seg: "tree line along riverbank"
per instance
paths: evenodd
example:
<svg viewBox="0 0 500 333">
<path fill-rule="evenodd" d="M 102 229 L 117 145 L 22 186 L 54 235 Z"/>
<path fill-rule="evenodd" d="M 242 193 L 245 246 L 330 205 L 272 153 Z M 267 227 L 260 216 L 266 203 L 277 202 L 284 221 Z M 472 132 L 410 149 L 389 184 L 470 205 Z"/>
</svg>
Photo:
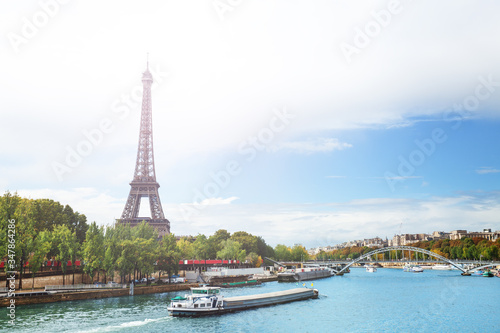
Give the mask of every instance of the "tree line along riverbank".
<svg viewBox="0 0 500 333">
<path fill-rule="evenodd" d="M 94 222 L 89 224 L 85 215 L 74 211 L 71 207 L 49 199 L 33 199 L 23 198 L 14 193 L 6 192 L 0 199 L 0 271 L 17 271 L 16 289 L 23 289 L 23 281 L 28 274 L 33 282 L 36 276 L 46 274 L 48 270 L 60 271 L 63 276 L 63 284 L 73 283 L 74 275 L 68 278 L 67 274 L 73 274 L 74 263 L 81 263 L 82 273 L 88 276 L 91 282 L 98 280 L 124 282 L 150 276 L 155 272 L 159 274 L 166 273 L 170 276 L 178 272 L 180 259 L 203 260 L 213 258 L 243 261 L 258 267 L 263 263 L 263 257 L 287 260 L 308 260 L 308 254 L 303 246 L 297 245 L 290 247 L 280 244 L 273 248 L 261 237 L 242 231 L 230 233 L 222 228 L 208 237 L 202 234 L 194 236 L 176 237 L 173 233 L 160 239 L 155 229 L 145 222 L 135 227 L 112 222 L 110 226 L 99 226 Z"/>
</svg>

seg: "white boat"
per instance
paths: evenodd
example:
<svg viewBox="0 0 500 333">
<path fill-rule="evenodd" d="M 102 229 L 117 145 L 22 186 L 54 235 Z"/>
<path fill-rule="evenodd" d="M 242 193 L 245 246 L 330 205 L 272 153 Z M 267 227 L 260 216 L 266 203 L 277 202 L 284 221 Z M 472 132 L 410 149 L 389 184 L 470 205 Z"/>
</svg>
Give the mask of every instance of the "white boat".
<svg viewBox="0 0 500 333">
<path fill-rule="evenodd" d="M 403 271 L 406 272 L 422 272 L 424 271 L 422 267 L 418 265 L 415 265 L 407 263 L 403 268 Z"/>
<path fill-rule="evenodd" d="M 191 288 L 191 294 L 186 294 L 184 297 L 178 296 L 172 299 L 167 309 L 170 316 L 199 316 L 219 314 L 236 311 L 290 302 L 312 298 L 317 298 L 319 293 L 317 289 L 299 288 L 262 294 L 225 298 L 220 293 L 220 287 L 199 287 L 195 288 Z"/>
<path fill-rule="evenodd" d="M 431 269 L 436 270 L 452 270 L 452 265 L 438 264 L 431 267 L 433 268 Z"/>
<path fill-rule="evenodd" d="M 377 268 L 373 266 L 369 265 L 365 265 L 366 271 L 372 273 L 376 272 L 377 270 Z"/>
<path fill-rule="evenodd" d="M 423 268 L 418 265 L 414 265 L 411 269 L 411 272 L 422 272 L 424 271 Z"/>
</svg>

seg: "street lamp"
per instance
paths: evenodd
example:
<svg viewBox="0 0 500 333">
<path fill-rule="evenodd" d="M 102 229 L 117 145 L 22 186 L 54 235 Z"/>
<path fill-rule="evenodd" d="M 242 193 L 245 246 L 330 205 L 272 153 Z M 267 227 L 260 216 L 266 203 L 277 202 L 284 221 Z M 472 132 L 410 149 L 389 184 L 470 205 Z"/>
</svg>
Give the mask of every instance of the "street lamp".
<svg viewBox="0 0 500 333">
<path fill-rule="evenodd" d="M 480 258 L 480 263 L 481 265 L 481 261 L 483 256 L 481 253 Z"/>
</svg>

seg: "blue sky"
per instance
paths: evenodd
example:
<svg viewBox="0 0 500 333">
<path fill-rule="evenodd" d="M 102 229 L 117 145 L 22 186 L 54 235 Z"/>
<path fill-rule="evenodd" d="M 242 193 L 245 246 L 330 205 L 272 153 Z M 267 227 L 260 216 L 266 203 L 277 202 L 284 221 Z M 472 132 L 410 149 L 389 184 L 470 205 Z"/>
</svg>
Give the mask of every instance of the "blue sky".
<svg viewBox="0 0 500 333">
<path fill-rule="evenodd" d="M 156 171 L 165 215 L 170 219 L 172 231 L 179 235 L 245 230 L 264 237 L 271 245 L 301 243 L 309 247 L 378 236 L 391 237 L 399 231 L 416 233 L 458 229 L 479 230 L 485 228 L 500 229 L 500 137 L 500 83 L 499 4 L 492 2 L 454 1 L 366 1 L 310 2 L 259 1 L 234 3 L 224 11 L 209 2 L 147 1 L 142 3 L 82 1 L 75 0 L 47 7 L 36 1 L 0 5 L 0 90 L 2 94 L 0 130 L 0 188 L 33 198 L 48 197 L 69 205 L 105 226 L 121 215 L 133 176 L 140 118 L 141 75 L 145 68 L 147 51 L 154 80 L 153 109 Z M 84 146 L 90 149 L 76 158 L 71 153 Z"/>
</svg>

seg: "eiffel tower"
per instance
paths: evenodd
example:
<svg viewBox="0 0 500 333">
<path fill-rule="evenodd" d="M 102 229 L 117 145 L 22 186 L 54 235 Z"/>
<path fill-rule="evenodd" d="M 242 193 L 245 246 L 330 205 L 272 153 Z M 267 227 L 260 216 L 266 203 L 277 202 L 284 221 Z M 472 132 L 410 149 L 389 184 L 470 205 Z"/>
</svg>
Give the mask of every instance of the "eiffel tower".
<svg viewBox="0 0 500 333">
<path fill-rule="evenodd" d="M 146 70 L 142 75 L 143 89 L 143 94 L 139 140 L 136 164 L 135 168 L 134 177 L 131 183 L 131 187 L 129 195 L 119 223 L 125 224 L 129 224 L 133 227 L 142 222 L 143 220 L 147 222 L 157 230 L 160 237 L 170 233 L 170 223 L 164 216 L 158 192 L 159 185 L 156 179 L 154 163 L 153 142 L 152 112 L 151 89 L 153 78 L 149 70 L 149 61 Z M 151 217 L 138 217 L 141 199 L 148 196 L 150 205 Z"/>
</svg>

